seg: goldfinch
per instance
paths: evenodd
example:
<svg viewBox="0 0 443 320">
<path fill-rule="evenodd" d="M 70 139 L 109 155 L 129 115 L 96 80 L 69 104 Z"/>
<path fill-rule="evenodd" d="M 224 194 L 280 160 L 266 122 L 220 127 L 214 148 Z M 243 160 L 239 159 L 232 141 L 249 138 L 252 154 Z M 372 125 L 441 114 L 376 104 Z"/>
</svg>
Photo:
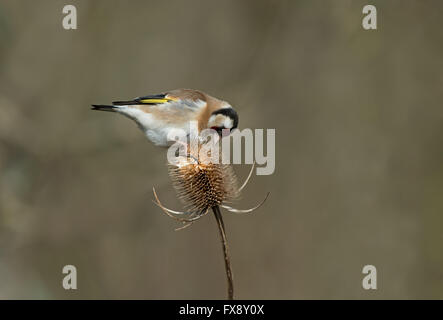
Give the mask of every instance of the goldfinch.
<svg viewBox="0 0 443 320">
<path fill-rule="evenodd" d="M 156 145 L 164 147 L 170 146 L 172 142 L 168 140 L 168 133 L 173 129 L 180 129 L 185 130 L 189 135 L 190 129 L 190 121 L 197 121 L 199 131 L 208 128 L 214 129 L 221 135 L 223 129 L 234 130 L 238 125 L 238 116 L 236 112 L 228 102 L 220 100 L 201 91 L 189 89 L 177 89 L 168 92 L 140 97 L 127 101 L 116 101 L 109 105 L 92 105 L 92 110 L 116 112 L 121 114 L 135 121 L 139 127 L 145 134 L 148 139 Z"/>
</svg>

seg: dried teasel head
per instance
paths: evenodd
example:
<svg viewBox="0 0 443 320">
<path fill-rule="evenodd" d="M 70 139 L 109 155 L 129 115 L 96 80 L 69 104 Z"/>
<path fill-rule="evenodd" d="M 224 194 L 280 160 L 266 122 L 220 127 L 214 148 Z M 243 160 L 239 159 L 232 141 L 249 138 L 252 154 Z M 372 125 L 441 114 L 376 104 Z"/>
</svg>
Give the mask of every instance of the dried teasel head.
<svg viewBox="0 0 443 320">
<path fill-rule="evenodd" d="M 162 205 L 156 193 L 155 188 L 153 190 L 156 201 L 155 202 L 166 214 L 184 223 L 191 223 L 207 214 L 211 208 L 219 206 L 236 213 L 248 213 L 253 211 L 262 205 L 266 200 L 269 194 L 269 192 L 266 197 L 261 203 L 250 209 L 243 210 L 235 209 L 226 204 L 238 199 L 241 191 L 246 185 L 252 174 L 254 168 L 254 164 L 246 180 L 240 188 L 238 186 L 238 181 L 231 164 L 223 164 L 221 160 L 216 163 L 212 162 L 210 155 L 203 153 L 199 152 L 190 152 L 185 156 L 178 157 L 175 163 L 169 165 L 169 175 L 171 179 L 178 196 L 184 204 L 187 211 L 183 212 L 175 211 L 167 208 Z"/>
<path fill-rule="evenodd" d="M 221 205 L 226 202 L 230 202 L 237 199 L 239 194 L 237 178 L 231 165 L 224 164 L 204 163 L 195 161 L 192 157 L 181 159 L 180 165 L 169 165 L 169 174 L 178 196 L 184 203 L 188 211 L 195 212 L 199 212 L 203 213 L 208 209 L 217 205 Z"/>
</svg>

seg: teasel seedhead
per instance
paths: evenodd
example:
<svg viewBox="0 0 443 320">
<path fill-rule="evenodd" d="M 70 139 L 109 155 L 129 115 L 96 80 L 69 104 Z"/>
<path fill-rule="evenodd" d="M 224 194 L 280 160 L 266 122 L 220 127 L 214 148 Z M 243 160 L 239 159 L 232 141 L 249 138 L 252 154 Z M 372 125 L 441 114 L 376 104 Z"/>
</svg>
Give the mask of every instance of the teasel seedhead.
<svg viewBox="0 0 443 320">
<path fill-rule="evenodd" d="M 246 180 L 241 187 L 238 187 L 238 180 L 231 164 L 223 164 L 219 156 L 217 163 L 212 161 L 211 155 L 200 151 L 200 148 L 194 152 L 188 151 L 186 156 L 182 156 L 178 157 L 174 164 L 168 164 L 169 173 L 172 183 L 177 193 L 178 198 L 184 203 L 186 211 L 184 212 L 175 211 L 167 208 L 162 205 L 156 193 L 155 188 L 153 190 L 156 201 L 155 202 L 166 214 L 181 222 L 185 223 L 184 227 L 178 228 L 178 230 L 188 226 L 192 223 L 208 213 L 212 207 L 219 206 L 235 213 L 249 213 L 260 207 L 266 200 L 269 194 L 269 192 L 263 201 L 256 206 L 250 209 L 242 210 L 233 208 L 227 205 L 239 198 L 241 191 L 247 184 L 254 170 L 255 162 L 252 166 L 249 174 Z M 188 145 L 188 150 L 192 150 Z"/>
<path fill-rule="evenodd" d="M 239 194 L 237 179 L 232 166 L 225 164 L 202 163 L 196 162 L 193 158 L 183 159 L 181 166 L 169 165 L 169 174 L 178 196 L 183 202 L 186 208 L 191 212 L 205 212 L 207 208 L 211 208 L 217 205 L 221 205 L 225 202 L 230 202 L 237 199 Z"/>
</svg>

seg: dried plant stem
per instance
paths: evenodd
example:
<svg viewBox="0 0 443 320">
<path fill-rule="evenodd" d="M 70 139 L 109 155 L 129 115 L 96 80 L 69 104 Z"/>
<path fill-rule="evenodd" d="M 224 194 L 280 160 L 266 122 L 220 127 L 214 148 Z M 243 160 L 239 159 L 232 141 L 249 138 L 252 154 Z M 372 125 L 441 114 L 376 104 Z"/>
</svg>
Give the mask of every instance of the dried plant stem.
<svg viewBox="0 0 443 320">
<path fill-rule="evenodd" d="M 231 267 L 230 262 L 230 258 L 225 228 L 221 213 L 219 206 L 213 206 L 212 209 L 214 213 L 218 226 L 220 233 L 223 250 L 225 263 L 226 274 L 227 278 L 228 292 L 228 300 L 234 300 L 234 295 L 233 276 Z"/>
</svg>

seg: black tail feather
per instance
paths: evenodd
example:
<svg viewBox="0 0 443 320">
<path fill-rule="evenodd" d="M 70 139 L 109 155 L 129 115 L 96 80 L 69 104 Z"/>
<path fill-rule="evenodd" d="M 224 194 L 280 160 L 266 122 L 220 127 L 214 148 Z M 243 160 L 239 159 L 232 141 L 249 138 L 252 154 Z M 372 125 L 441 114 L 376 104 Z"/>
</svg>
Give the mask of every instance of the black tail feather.
<svg viewBox="0 0 443 320">
<path fill-rule="evenodd" d="M 130 101 L 112 101 L 113 105 L 118 105 L 116 106 L 121 105 L 119 106 L 124 105 L 136 105 L 141 103 L 137 100 L 132 100 Z"/>
<path fill-rule="evenodd" d="M 105 111 L 115 112 L 116 107 L 111 105 L 92 105 L 92 108 L 90 109 L 94 110 Z"/>
</svg>

